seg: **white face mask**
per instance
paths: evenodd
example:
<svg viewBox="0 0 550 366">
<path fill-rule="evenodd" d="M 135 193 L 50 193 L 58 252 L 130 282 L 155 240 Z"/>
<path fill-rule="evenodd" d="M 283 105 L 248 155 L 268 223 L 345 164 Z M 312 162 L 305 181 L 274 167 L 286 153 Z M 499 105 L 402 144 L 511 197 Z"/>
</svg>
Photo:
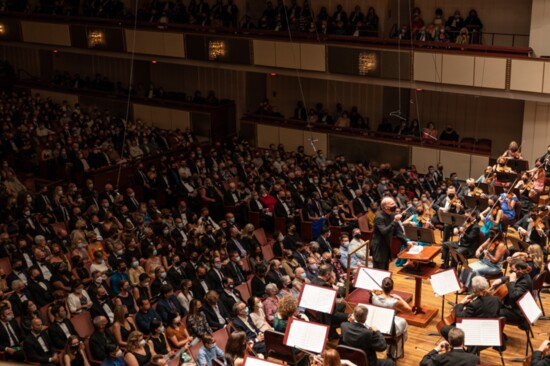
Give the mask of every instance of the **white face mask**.
<svg viewBox="0 0 550 366">
<path fill-rule="evenodd" d="M 139 346 L 143 346 L 142 347 L 146 345 L 146 342 L 143 338 L 139 343 L 138 342 Z"/>
<path fill-rule="evenodd" d="M 122 357 L 124 353 L 123 352 L 123 351 L 119 349 L 116 354 L 115 356 L 118 357 Z"/>
</svg>

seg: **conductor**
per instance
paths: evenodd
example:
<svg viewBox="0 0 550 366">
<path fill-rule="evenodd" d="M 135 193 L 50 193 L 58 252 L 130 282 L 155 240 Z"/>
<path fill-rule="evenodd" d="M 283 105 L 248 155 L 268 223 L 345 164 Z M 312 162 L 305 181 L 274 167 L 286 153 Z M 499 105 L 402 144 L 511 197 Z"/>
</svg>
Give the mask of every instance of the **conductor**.
<svg viewBox="0 0 550 366">
<path fill-rule="evenodd" d="M 397 206 L 393 198 L 389 197 L 384 197 L 381 202 L 381 209 L 377 213 L 374 220 L 374 225 L 371 250 L 373 258 L 373 267 L 379 269 L 388 270 L 391 257 L 390 250 L 391 241 L 398 224 L 398 222 L 401 218 L 400 214 L 396 215 L 394 214 Z"/>
</svg>

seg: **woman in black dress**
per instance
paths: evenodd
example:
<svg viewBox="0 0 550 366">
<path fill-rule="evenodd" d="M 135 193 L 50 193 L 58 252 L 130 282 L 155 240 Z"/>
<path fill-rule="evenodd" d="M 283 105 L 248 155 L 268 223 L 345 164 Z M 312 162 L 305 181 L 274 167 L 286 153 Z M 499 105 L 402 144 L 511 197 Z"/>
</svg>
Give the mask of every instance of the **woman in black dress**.
<svg viewBox="0 0 550 366">
<path fill-rule="evenodd" d="M 127 366 L 150 366 L 151 359 L 156 353 L 153 348 L 152 345 L 145 340 L 142 333 L 138 331 L 135 331 L 129 334 L 127 345 L 127 351 L 124 358 Z"/>
</svg>

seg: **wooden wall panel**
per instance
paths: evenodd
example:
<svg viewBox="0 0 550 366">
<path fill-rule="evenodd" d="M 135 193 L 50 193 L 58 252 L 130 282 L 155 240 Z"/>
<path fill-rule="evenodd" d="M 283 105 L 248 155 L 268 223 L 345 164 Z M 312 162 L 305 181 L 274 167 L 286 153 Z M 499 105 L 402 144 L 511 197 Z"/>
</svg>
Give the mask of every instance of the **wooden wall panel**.
<svg viewBox="0 0 550 366">
<path fill-rule="evenodd" d="M 271 144 L 277 145 L 279 142 L 279 128 L 274 126 L 263 125 L 257 124 L 257 135 L 256 139 L 258 147 L 267 148 Z"/>
<path fill-rule="evenodd" d="M 38 93 L 41 95 L 42 99 L 51 98 L 54 102 L 59 103 L 63 102 L 64 101 L 68 101 L 70 105 L 74 105 L 78 103 L 79 103 L 79 97 L 76 95 L 63 93 L 40 89 L 31 89 L 32 96 L 33 95 Z"/>
<path fill-rule="evenodd" d="M 271 41 L 264 41 L 253 39 L 253 55 L 254 61 L 253 59 L 255 65 L 270 66 L 276 66 L 276 59 L 275 42 Z"/>
<path fill-rule="evenodd" d="M 296 151 L 297 147 L 304 144 L 304 131 L 294 129 L 284 128 L 279 128 L 279 133 L 280 143 L 284 144 L 285 150 L 290 151 Z"/>
<path fill-rule="evenodd" d="M 64 24 L 60 24 L 26 21 L 22 21 L 21 26 L 24 42 L 44 44 L 60 46 L 70 46 L 71 44 L 69 25 Z"/>
<path fill-rule="evenodd" d="M 521 141 L 521 128 L 523 117 L 523 101 L 519 100 L 492 98 L 432 91 L 424 91 L 420 92 L 410 91 L 417 96 L 411 98 L 415 103 L 410 105 L 410 115 L 415 117 L 419 114 L 421 126 L 425 126 L 429 121 L 433 121 L 440 133 L 449 124 L 454 127 L 461 137 L 490 138 L 493 142 L 492 156 L 496 156 L 504 152 L 511 140 Z M 418 106 L 416 100 L 418 98 Z"/>
<path fill-rule="evenodd" d="M 512 64 L 510 86 L 511 90 L 534 92 L 538 93 L 542 92 L 542 83 L 545 63 L 540 61 L 523 60 L 513 59 Z"/>
<path fill-rule="evenodd" d="M 528 160 L 532 163 L 537 158 L 541 156 L 545 153 L 550 140 L 550 104 L 532 102 L 526 101 L 523 123 L 523 129 L 522 133 L 523 139 L 523 145 L 522 150 L 524 158 Z"/>
<path fill-rule="evenodd" d="M 185 58 L 184 45 L 184 39 L 183 34 L 158 32 L 156 31 L 143 31 L 139 30 L 134 32 L 133 30 L 125 29 L 126 51 L 131 53 L 135 44 L 135 52 L 141 54 L 155 55 Z"/>
<path fill-rule="evenodd" d="M 506 88 L 506 70 L 507 60 L 504 58 L 475 57 L 475 69 L 474 86 L 479 87 L 502 89 Z"/>
<path fill-rule="evenodd" d="M 337 102 L 342 103 L 345 110 L 350 110 L 352 106 L 357 106 L 359 111 L 363 117 L 369 117 L 371 128 L 375 129 L 382 117 L 383 101 L 383 87 L 381 86 L 322 80 L 305 78 L 301 78 L 301 84 L 304 94 L 302 98 L 300 85 L 296 77 L 279 75 L 278 77 L 267 77 L 267 90 L 266 94 L 272 105 L 276 107 L 283 115 L 289 117 L 293 116 L 295 106 L 297 101 L 304 99 L 304 103 L 307 108 L 314 108 L 316 103 L 321 102 L 328 110 L 331 115 L 335 112 L 335 106 Z"/>
<path fill-rule="evenodd" d="M 471 155 L 470 166 L 470 177 L 472 177 L 476 180 L 485 170 L 485 169 L 489 164 L 489 158 L 485 156 L 473 155 Z"/>
<path fill-rule="evenodd" d="M 437 83 L 441 83 L 442 77 L 442 54 L 433 53 L 425 52 L 414 52 L 414 80 L 419 81 L 432 82 Z"/>
<path fill-rule="evenodd" d="M 459 153 L 443 150 L 441 150 L 440 155 L 440 162 L 443 164 L 444 168 L 445 175 L 449 175 L 453 172 L 457 173 L 459 177 L 470 177 L 470 154 Z M 481 174 L 482 170 L 477 173 Z"/>
<path fill-rule="evenodd" d="M 443 59 L 442 82 L 445 84 L 472 86 L 474 82 L 474 58 L 475 57 L 443 54 Z"/>
<path fill-rule="evenodd" d="M 316 153 L 316 150 L 322 150 L 325 156 L 329 156 L 330 152 L 328 146 L 328 135 L 325 133 L 311 132 L 313 133 L 304 132 L 303 137 L 303 143 L 305 154 L 312 155 Z M 315 150 L 312 145 L 312 140 L 315 147 Z"/>
<path fill-rule="evenodd" d="M 326 71 L 325 53 L 325 49 L 326 49 L 324 45 L 318 45 L 302 43 L 300 46 L 301 69 L 307 70 L 318 71 L 322 72 Z"/>
<path fill-rule="evenodd" d="M 10 63 L 16 73 L 20 70 L 24 70 L 28 74 L 22 73 L 21 77 L 25 78 L 32 77 L 41 77 L 41 66 L 39 50 L 30 48 L 14 46 L 2 46 L 2 58 Z"/>
<path fill-rule="evenodd" d="M 177 129 L 185 129 L 191 127 L 190 120 L 190 113 L 187 111 L 177 110 L 134 103 L 133 106 L 134 119 L 141 119 L 146 124 L 161 128 L 170 130 Z"/>
<path fill-rule="evenodd" d="M 544 64 L 544 68 L 543 87 L 543 93 L 550 93 L 550 64 L 549 62 L 545 62 Z"/>
<path fill-rule="evenodd" d="M 416 166 L 417 170 L 420 172 L 426 172 L 429 166 L 431 165 L 435 166 L 439 161 L 439 150 L 414 146 L 412 148 L 412 158 L 411 164 Z"/>
<path fill-rule="evenodd" d="M 291 68 L 293 69 L 300 68 L 301 62 L 301 57 L 300 44 L 288 42 L 275 42 L 275 52 L 276 66 L 284 68 Z"/>
</svg>

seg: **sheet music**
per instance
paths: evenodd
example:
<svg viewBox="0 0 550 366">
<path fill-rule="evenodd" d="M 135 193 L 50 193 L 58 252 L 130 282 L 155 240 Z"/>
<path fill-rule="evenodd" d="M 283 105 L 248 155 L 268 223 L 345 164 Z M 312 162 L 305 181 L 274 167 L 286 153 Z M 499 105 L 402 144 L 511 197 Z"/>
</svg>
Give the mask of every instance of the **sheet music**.
<svg viewBox="0 0 550 366">
<path fill-rule="evenodd" d="M 367 317 L 365 324 L 366 326 L 371 327 L 373 326 L 379 329 L 380 332 L 387 335 L 391 335 L 392 331 L 392 328 L 394 324 L 395 310 L 393 309 L 376 306 L 368 304 L 358 304 L 364 306 L 368 308 L 368 312 Z"/>
<path fill-rule="evenodd" d="M 286 335 L 285 345 L 302 349 L 315 353 L 322 353 L 324 349 L 326 339 L 329 327 L 327 326 L 293 319 L 287 331 L 287 337 Z"/>
<path fill-rule="evenodd" d="M 423 251 L 424 247 L 419 245 L 414 245 L 416 246 L 412 246 L 408 251 L 407 254 L 415 255 L 421 253 Z"/>
<path fill-rule="evenodd" d="M 388 277 L 392 278 L 391 277 L 391 272 L 363 267 L 359 267 L 358 274 L 355 283 L 355 287 L 367 290 L 383 290 L 377 283 L 381 285 L 383 280 Z"/>
<path fill-rule="evenodd" d="M 309 285 L 310 284 L 305 284 L 302 289 L 302 293 L 300 297 L 300 301 L 299 306 L 305 308 L 325 313 L 331 314 L 332 312 L 337 293 L 336 291 L 332 289 Z"/>
<path fill-rule="evenodd" d="M 547 264 L 547 268 L 549 272 L 550 270 L 550 260 Z"/>
<path fill-rule="evenodd" d="M 255 358 L 257 357 L 246 356 L 244 362 L 243 366 L 280 366 L 280 364 L 264 360 L 265 359 Z"/>
<path fill-rule="evenodd" d="M 457 279 L 454 269 L 450 269 L 432 275 L 430 278 L 431 285 L 436 296 L 443 296 L 455 292 L 460 291 L 460 284 Z"/>
<path fill-rule="evenodd" d="M 501 346 L 500 329 L 499 320 L 497 319 L 469 318 L 469 319 L 464 318 L 461 322 L 457 322 L 456 326 L 464 331 L 465 335 L 465 346 Z"/>
<path fill-rule="evenodd" d="M 542 315 L 542 312 L 531 293 L 531 292 L 527 291 L 517 302 L 518 305 L 528 320 L 531 324 L 535 323 Z"/>
</svg>

